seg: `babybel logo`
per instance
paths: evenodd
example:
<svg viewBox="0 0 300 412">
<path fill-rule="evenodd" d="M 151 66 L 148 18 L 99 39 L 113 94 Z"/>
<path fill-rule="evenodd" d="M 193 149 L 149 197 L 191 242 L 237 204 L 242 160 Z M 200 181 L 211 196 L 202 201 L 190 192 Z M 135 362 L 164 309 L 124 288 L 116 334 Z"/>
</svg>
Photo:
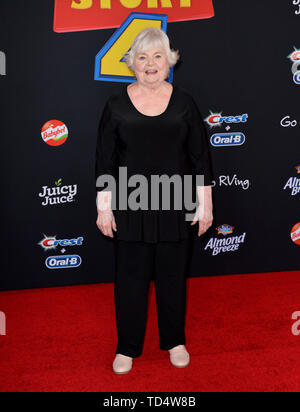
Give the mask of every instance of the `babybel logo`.
<svg viewBox="0 0 300 412">
<path fill-rule="evenodd" d="M 50 120 L 44 124 L 41 131 L 41 135 L 45 143 L 46 143 L 51 146 L 59 146 L 63 144 L 67 140 L 68 136 L 68 130 L 65 124 L 62 122 L 58 120 Z"/>
<path fill-rule="evenodd" d="M 292 228 L 291 233 L 291 238 L 294 243 L 298 245 L 300 245 L 300 222 L 299 222 Z"/>
<path fill-rule="evenodd" d="M 102 29 L 119 27 L 128 16 L 129 12 L 168 14 L 168 18 L 169 22 L 196 20 L 214 17 L 214 10 L 212 0 L 116 0 L 55 0 L 54 21 L 54 32 L 66 32 Z"/>
</svg>

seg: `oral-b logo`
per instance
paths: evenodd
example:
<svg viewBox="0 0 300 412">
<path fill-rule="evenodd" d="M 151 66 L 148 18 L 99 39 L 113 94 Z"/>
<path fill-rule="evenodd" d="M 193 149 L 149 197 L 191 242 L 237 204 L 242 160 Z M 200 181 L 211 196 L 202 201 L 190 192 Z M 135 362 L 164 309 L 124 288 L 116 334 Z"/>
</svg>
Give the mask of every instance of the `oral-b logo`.
<svg viewBox="0 0 300 412">
<path fill-rule="evenodd" d="M 239 146 L 244 144 L 245 140 L 246 139 L 244 134 L 239 132 L 235 132 L 231 133 L 220 133 L 212 135 L 210 141 L 212 145 L 212 146 L 216 147 L 227 146 Z"/>
<path fill-rule="evenodd" d="M 64 256 L 50 256 L 46 259 L 45 263 L 47 267 L 47 268 L 52 269 L 73 268 L 80 266 L 80 265 L 82 261 L 81 257 L 78 255 L 66 255 Z"/>
</svg>

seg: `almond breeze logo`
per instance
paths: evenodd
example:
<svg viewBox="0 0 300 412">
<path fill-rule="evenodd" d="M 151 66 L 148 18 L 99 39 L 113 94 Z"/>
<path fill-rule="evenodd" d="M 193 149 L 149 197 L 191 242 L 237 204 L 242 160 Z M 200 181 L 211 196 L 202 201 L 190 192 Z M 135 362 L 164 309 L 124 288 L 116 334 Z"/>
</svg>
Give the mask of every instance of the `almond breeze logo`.
<svg viewBox="0 0 300 412">
<path fill-rule="evenodd" d="M 245 242 L 246 232 L 240 235 L 236 236 L 230 236 L 234 231 L 234 227 L 228 224 L 224 224 L 216 228 L 217 234 L 222 236 L 221 238 L 215 237 L 211 238 L 205 246 L 205 250 L 211 249 L 213 257 L 221 253 L 233 252 L 239 250 L 240 245 Z"/>
<path fill-rule="evenodd" d="M 295 196 L 300 193 L 300 177 L 290 177 L 286 183 L 283 189 L 283 190 L 287 190 L 291 192 L 291 196 Z M 300 174 L 300 165 L 295 167 L 297 175 L 298 174 Z"/>
<path fill-rule="evenodd" d="M 223 116 L 222 113 L 216 113 L 210 112 L 210 114 L 205 120 L 208 125 L 211 128 L 224 126 L 227 133 L 217 133 L 212 135 L 210 141 L 213 147 L 228 146 L 239 146 L 244 144 L 246 138 L 244 134 L 240 132 L 230 132 L 232 125 L 237 124 L 246 123 L 248 118 L 248 114 L 246 113 L 240 115 L 228 116 Z"/>
<path fill-rule="evenodd" d="M 293 63 L 292 68 L 293 80 L 295 84 L 299 85 L 300 83 L 300 69 L 299 71 L 300 63 L 300 50 L 294 47 L 294 50 L 288 57 L 292 62 Z"/>
<path fill-rule="evenodd" d="M 50 206 L 59 204 L 70 203 L 74 201 L 77 194 L 77 184 L 69 185 L 62 185 L 62 180 L 61 178 L 54 182 L 55 186 L 51 187 L 45 186 L 42 187 L 42 191 L 39 194 L 39 196 L 42 200 L 42 206 Z"/>
</svg>

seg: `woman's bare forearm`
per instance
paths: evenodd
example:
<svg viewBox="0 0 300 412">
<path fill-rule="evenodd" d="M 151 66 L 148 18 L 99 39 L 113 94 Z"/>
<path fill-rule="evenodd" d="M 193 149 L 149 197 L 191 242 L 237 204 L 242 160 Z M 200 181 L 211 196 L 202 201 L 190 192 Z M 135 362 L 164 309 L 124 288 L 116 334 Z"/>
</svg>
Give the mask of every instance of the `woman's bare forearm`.
<svg viewBox="0 0 300 412">
<path fill-rule="evenodd" d="M 212 196 L 212 186 L 197 186 L 197 194 L 199 202 L 200 207 L 207 208 L 211 209 L 211 211 L 213 207 Z"/>
<path fill-rule="evenodd" d="M 111 207 L 112 193 L 111 191 L 98 191 L 97 194 L 97 208 L 98 212 L 100 212 L 111 211 Z"/>
</svg>

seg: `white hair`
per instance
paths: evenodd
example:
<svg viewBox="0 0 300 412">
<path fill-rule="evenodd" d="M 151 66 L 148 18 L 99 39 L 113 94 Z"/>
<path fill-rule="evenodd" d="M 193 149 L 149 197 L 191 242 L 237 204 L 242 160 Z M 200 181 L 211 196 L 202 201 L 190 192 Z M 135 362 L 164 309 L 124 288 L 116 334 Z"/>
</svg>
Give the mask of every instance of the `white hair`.
<svg viewBox="0 0 300 412">
<path fill-rule="evenodd" d="M 163 30 L 154 27 L 150 27 L 145 29 L 136 36 L 129 51 L 125 53 L 123 57 L 127 65 L 130 69 L 134 71 L 134 58 L 136 54 L 143 53 L 153 47 L 158 46 L 162 46 L 165 50 L 170 68 L 175 65 L 179 59 L 179 52 L 171 49 L 169 39 L 167 35 Z"/>
</svg>

